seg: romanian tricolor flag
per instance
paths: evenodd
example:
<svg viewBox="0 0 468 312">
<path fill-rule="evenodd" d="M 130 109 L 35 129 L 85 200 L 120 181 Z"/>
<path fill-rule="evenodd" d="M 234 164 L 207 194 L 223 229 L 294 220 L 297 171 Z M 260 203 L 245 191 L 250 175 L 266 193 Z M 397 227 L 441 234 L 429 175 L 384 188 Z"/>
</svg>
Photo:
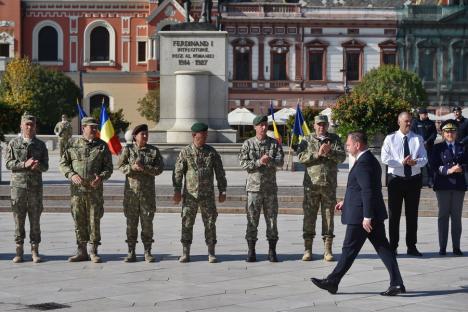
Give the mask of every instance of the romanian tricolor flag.
<svg viewBox="0 0 468 312">
<path fill-rule="evenodd" d="M 298 102 L 296 112 L 293 129 L 293 135 L 292 142 L 301 142 L 303 137 L 310 134 L 310 131 L 305 121 L 301 111 L 300 107 Z"/>
<path fill-rule="evenodd" d="M 282 138 L 278 131 L 276 123 L 274 117 L 274 112 L 271 100 L 270 102 L 270 112 L 272 117 L 272 121 L 274 136 L 276 140 L 277 140 L 279 144 L 282 144 Z"/>
<path fill-rule="evenodd" d="M 101 127 L 100 132 L 100 138 L 106 142 L 112 154 L 117 155 L 121 152 L 122 148 L 119 138 L 115 132 L 113 126 L 109 117 L 106 109 L 103 102 L 101 109 L 100 120 Z"/>
</svg>

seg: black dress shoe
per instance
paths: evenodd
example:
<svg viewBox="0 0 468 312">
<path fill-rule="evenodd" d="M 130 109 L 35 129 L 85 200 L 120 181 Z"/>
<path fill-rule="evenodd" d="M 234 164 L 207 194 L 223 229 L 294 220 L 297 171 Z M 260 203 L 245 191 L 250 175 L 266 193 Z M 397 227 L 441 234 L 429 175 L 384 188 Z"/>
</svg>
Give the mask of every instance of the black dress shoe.
<svg viewBox="0 0 468 312">
<path fill-rule="evenodd" d="M 311 281 L 318 287 L 327 291 L 332 294 L 336 294 L 338 287 L 339 286 L 333 283 L 329 280 L 327 279 L 323 279 L 311 278 Z"/>
<path fill-rule="evenodd" d="M 444 256 L 446 255 L 446 250 L 440 250 L 439 253 L 439 255 Z"/>
<path fill-rule="evenodd" d="M 390 286 L 386 291 L 379 293 L 383 296 L 395 296 L 399 294 L 407 292 L 404 286 L 404 285 L 400 285 L 396 286 Z"/>
<path fill-rule="evenodd" d="M 415 256 L 417 257 L 421 257 L 423 256 L 422 253 L 419 252 L 416 247 L 412 248 L 408 248 L 407 253 L 407 255 Z"/>
<path fill-rule="evenodd" d="M 454 248 L 453 250 L 453 254 L 457 256 L 462 256 L 464 255 L 460 248 Z"/>
</svg>

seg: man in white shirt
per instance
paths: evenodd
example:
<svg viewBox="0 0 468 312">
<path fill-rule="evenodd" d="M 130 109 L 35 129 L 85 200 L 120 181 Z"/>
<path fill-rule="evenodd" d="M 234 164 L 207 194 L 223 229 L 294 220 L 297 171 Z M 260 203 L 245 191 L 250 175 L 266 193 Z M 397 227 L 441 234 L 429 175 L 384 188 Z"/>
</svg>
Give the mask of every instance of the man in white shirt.
<svg viewBox="0 0 468 312">
<path fill-rule="evenodd" d="M 418 208 L 422 183 L 421 168 L 427 164 L 427 154 L 422 137 L 410 131 L 411 123 L 411 115 L 406 112 L 401 112 L 398 117 L 399 130 L 388 135 L 385 139 L 382 147 L 381 158 L 382 162 L 388 166 L 388 197 L 389 219 L 389 230 L 390 246 L 396 254 L 399 238 L 399 228 L 403 199 L 405 202 L 406 228 L 406 236 L 407 254 L 419 257 L 423 255 L 416 249 L 417 237 L 417 230 Z"/>
</svg>

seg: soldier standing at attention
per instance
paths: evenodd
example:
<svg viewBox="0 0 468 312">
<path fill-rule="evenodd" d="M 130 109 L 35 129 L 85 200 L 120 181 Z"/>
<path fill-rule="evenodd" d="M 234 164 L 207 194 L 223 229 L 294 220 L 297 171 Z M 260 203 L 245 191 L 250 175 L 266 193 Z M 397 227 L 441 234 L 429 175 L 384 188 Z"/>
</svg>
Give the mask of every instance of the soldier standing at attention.
<svg viewBox="0 0 468 312">
<path fill-rule="evenodd" d="M 141 237 L 144 247 L 144 256 L 146 262 L 154 262 L 155 260 L 151 253 L 151 249 L 153 241 L 153 221 L 156 208 L 155 195 L 155 176 L 159 175 L 163 172 L 164 166 L 163 159 L 157 147 L 147 144 L 148 138 L 148 127 L 145 123 L 135 127 L 132 133 L 134 144 L 128 145 L 124 148 L 119 160 L 118 168 L 126 175 L 123 206 L 127 222 L 127 234 L 128 256 L 123 260 L 126 262 L 136 262 L 135 246 L 136 246 L 138 234 L 138 224 L 140 219 L 141 225 Z"/>
<path fill-rule="evenodd" d="M 11 203 L 15 224 L 16 255 L 13 259 L 13 263 L 18 263 L 23 262 L 23 255 L 24 251 L 23 247 L 25 236 L 25 226 L 26 214 L 29 217 L 31 250 L 33 262 L 38 263 L 42 261 L 39 255 L 39 244 L 41 241 L 40 218 L 43 208 L 43 193 L 42 172 L 48 171 L 48 152 L 44 142 L 36 138 L 36 118 L 26 113 L 21 117 L 21 136 L 13 139 L 8 144 L 6 156 L 6 168 L 12 171 L 11 180 Z"/>
<path fill-rule="evenodd" d="M 239 157 L 241 167 L 247 171 L 248 175 L 246 184 L 247 198 L 246 208 L 247 222 L 246 238 L 248 245 L 248 253 L 247 262 L 256 262 L 256 257 L 255 246 L 257 239 L 259 219 L 262 208 L 264 215 L 267 229 L 266 234 L 269 244 L 269 251 L 268 258 L 270 262 L 277 262 L 276 247 L 278 236 L 277 224 L 278 206 L 276 176 L 277 167 L 281 167 L 284 162 L 284 154 L 281 145 L 274 139 L 267 136 L 268 124 L 267 116 L 258 116 L 254 118 L 253 123 L 256 132 L 256 136 L 249 139 L 244 142 L 240 152 Z"/>
<path fill-rule="evenodd" d="M 221 158 L 218 152 L 212 147 L 206 144 L 208 133 L 208 126 L 203 123 L 194 123 L 191 128 L 193 142 L 182 149 L 177 158 L 173 174 L 174 195 L 173 200 L 177 205 L 182 199 L 182 234 L 181 241 L 183 245 L 183 254 L 178 261 L 184 263 L 190 261 L 190 246 L 192 242 L 193 234 L 193 226 L 195 221 L 198 208 L 200 208 L 205 228 L 205 240 L 208 247 L 208 262 L 213 263 L 218 262 L 215 255 L 216 233 L 216 220 L 218 215 L 215 203 L 214 186 L 214 173 L 216 177 L 219 193 L 219 203 L 225 202 L 226 196 L 226 191 L 227 183 Z M 181 193 L 183 181 L 184 179 L 183 194 Z"/>
<path fill-rule="evenodd" d="M 82 119 L 82 137 L 71 139 L 62 156 L 60 162 L 60 170 L 64 173 L 65 177 L 71 181 L 71 209 L 75 224 L 75 230 L 78 248 L 75 256 L 69 258 L 70 262 L 86 261 L 90 259 L 86 250 L 87 243 L 90 242 L 90 254 L 91 260 L 95 263 L 101 262 L 101 258 L 97 254 L 101 239 L 100 230 L 100 220 L 104 214 L 103 201 L 103 181 L 109 179 L 113 170 L 111 154 L 106 143 L 100 139 L 96 138 L 98 123 L 93 117 L 86 117 Z"/>
<path fill-rule="evenodd" d="M 307 169 L 304 174 L 304 193 L 303 208 L 304 212 L 303 229 L 303 235 L 305 250 L 302 261 L 312 261 L 312 243 L 316 233 L 316 221 L 319 208 L 321 209 L 322 223 L 322 237 L 324 241 L 324 260 L 329 261 L 333 261 L 332 246 L 334 234 L 334 208 L 336 204 L 336 195 L 338 164 L 342 163 L 346 158 L 344 147 L 339 137 L 335 134 L 327 132 L 329 124 L 327 116 L 319 115 L 314 118 L 314 127 L 315 133 L 307 136 L 303 139 L 298 148 L 298 156 L 299 162 L 305 165 Z"/>
<path fill-rule="evenodd" d="M 55 127 L 54 129 L 54 133 L 60 138 L 58 138 L 60 157 L 63 153 L 65 148 L 68 143 L 69 140 L 72 136 L 72 126 L 70 122 L 68 120 L 67 115 L 63 114 L 62 117 L 62 121 L 58 122 Z"/>
</svg>

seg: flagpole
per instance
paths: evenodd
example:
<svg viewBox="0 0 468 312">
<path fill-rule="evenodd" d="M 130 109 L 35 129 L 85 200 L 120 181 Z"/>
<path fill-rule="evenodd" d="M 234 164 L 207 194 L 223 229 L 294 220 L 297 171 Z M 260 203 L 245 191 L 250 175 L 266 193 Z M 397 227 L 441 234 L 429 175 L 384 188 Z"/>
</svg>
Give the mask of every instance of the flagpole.
<svg viewBox="0 0 468 312">
<path fill-rule="evenodd" d="M 286 166 L 286 170 L 287 172 L 289 168 L 289 164 L 291 157 L 292 143 L 293 139 L 292 141 L 292 135 L 291 133 L 290 139 L 288 151 L 288 154 Z M 292 166 L 291 167 L 292 169 Z"/>
</svg>

